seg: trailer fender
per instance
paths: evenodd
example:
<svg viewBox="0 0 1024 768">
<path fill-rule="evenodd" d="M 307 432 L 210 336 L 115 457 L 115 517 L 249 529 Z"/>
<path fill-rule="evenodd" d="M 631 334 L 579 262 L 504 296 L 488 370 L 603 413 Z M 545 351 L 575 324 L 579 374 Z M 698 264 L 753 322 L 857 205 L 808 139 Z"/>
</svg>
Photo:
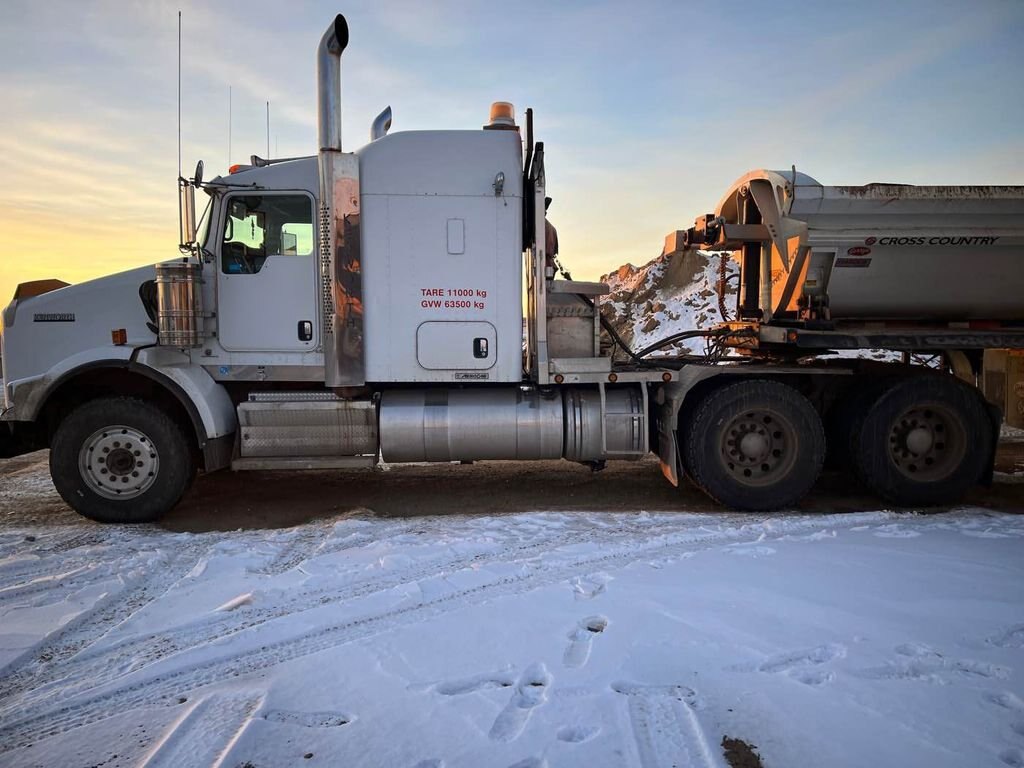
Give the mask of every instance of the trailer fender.
<svg viewBox="0 0 1024 768">
<path fill-rule="evenodd" d="M 658 453 L 663 474 L 674 486 L 678 486 L 683 473 L 678 445 L 678 425 L 679 413 L 685 400 L 699 384 L 712 378 L 724 374 L 722 370 L 707 366 L 690 366 L 679 371 L 679 380 L 662 385 L 656 393 L 654 399 L 655 421 L 658 432 Z"/>
<path fill-rule="evenodd" d="M 792 377 L 806 378 L 817 375 L 830 377 L 851 375 L 851 369 L 844 367 L 813 367 L 807 366 L 724 365 L 720 366 L 690 366 L 682 368 L 678 373 L 679 379 L 661 386 L 654 398 L 655 421 L 658 432 L 658 453 L 663 473 L 669 481 L 678 486 L 680 476 L 685 473 L 678 445 L 678 428 L 680 412 L 685 404 L 688 408 L 706 392 L 711 380 L 753 376 L 769 379 Z"/>
</svg>

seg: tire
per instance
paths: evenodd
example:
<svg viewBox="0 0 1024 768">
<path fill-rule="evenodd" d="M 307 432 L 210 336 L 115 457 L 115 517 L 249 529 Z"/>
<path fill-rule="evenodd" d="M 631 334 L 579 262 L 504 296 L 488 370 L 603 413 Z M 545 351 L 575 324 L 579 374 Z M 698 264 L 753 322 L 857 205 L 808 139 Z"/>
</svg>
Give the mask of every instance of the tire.
<svg viewBox="0 0 1024 768">
<path fill-rule="evenodd" d="M 140 523 L 153 521 L 175 506 L 195 478 L 196 466 L 189 441 L 181 427 L 156 405 L 133 398 L 119 397 L 93 400 L 78 407 L 60 423 L 52 440 L 49 459 L 51 476 L 58 493 L 74 509 L 85 517 L 104 523 Z"/>
<path fill-rule="evenodd" d="M 779 382 L 760 380 L 746 380 L 728 384 L 711 392 L 699 401 L 682 437 L 684 463 L 695 483 L 717 502 L 736 510 L 763 511 L 795 506 L 814 484 L 822 468 L 826 445 L 821 419 L 811 403 L 795 389 Z"/>
<path fill-rule="evenodd" d="M 858 476 L 872 491 L 894 505 L 915 507 L 941 505 L 956 502 L 980 480 L 987 464 L 993 436 L 991 422 L 977 392 L 951 377 L 936 375 L 919 375 L 899 381 L 877 398 L 852 433 L 851 450 L 854 467 Z"/>
</svg>

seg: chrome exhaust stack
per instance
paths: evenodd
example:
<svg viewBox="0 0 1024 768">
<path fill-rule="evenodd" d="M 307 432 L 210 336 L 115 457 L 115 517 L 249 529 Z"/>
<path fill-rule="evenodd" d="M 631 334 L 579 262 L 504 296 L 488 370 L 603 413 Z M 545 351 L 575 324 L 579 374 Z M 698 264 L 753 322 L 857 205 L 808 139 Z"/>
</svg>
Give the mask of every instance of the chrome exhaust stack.
<svg viewBox="0 0 1024 768">
<path fill-rule="evenodd" d="M 343 15 L 338 14 L 322 36 L 317 53 L 319 198 L 320 278 L 322 314 L 321 343 L 324 359 L 325 383 L 326 387 L 357 387 L 365 384 L 365 366 L 363 348 L 363 310 L 361 278 L 359 164 L 356 155 L 342 153 L 341 128 L 341 57 L 349 41 L 348 25 Z"/>
<path fill-rule="evenodd" d="M 327 151 L 340 152 L 342 148 L 341 141 L 341 57 L 349 41 L 348 25 L 343 15 L 338 14 L 323 35 L 320 42 L 317 55 L 318 109 L 318 140 L 320 153 Z"/>
</svg>

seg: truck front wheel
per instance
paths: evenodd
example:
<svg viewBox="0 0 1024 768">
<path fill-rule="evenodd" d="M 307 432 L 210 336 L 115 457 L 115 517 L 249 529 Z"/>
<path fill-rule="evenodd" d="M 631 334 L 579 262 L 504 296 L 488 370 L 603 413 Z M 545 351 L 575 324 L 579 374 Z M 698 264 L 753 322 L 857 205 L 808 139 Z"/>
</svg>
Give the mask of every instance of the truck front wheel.
<svg viewBox="0 0 1024 768">
<path fill-rule="evenodd" d="M 825 440 L 821 420 L 811 403 L 798 391 L 782 383 L 762 380 L 747 380 L 725 385 L 699 400 L 690 419 L 686 419 L 682 439 L 685 465 L 695 483 L 719 503 L 737 510 L 769 510 L 794 506 L 810 490 L 820 473 L 825 453 Z"/>
<path fill-rule="evenodd" d="M 58 492 L 69 505 L 85 517 L 104 523 L 139 523 L 153 521 L 173 507 L 186 491 L 195 475 L 196 467 L 188 440 L 181 427 L 161 409 L 150 403 L 133 398 L 121 397 L 94 400 L 80 406 L 61 422 L 51 442 L 50 463 L 51 476 Z"/>
<path fill-rule="evenodd" d="M 868 408 L 861 423 L 854 430 L 851 442 L 853 463 L 859 477 L 875 492 L 891 503 L 901 506 L 929 506 L 954 503 L 979 481 L 989 458 L 992 440 L 991 423 L 976 391 L 950 377 L 935 375 L 919 375 L 900 381 L 885 392 Z"/>
</svg>

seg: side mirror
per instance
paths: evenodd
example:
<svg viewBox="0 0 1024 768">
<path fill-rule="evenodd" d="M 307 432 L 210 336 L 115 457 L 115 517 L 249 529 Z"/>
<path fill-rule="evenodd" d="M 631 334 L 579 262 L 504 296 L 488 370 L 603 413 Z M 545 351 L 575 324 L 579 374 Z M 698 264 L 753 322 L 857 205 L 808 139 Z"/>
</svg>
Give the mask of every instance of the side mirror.
<svg viewBox="0 0 1024 768">
<path fill-rule="evenodd" d="M 180 242 L 181 247 L 189 247 L 196 243 L 195 189 L 193 186 L 185 179 L 179 179 L 179 208 Z"/>
<path fill-rule="evenodd" d="M 198 160 L 194 173 L 193 184 L 196 187 L 201 187 L 203 180 L 204 168 L 204 164 L 202 160 Z"/>
</svg>

